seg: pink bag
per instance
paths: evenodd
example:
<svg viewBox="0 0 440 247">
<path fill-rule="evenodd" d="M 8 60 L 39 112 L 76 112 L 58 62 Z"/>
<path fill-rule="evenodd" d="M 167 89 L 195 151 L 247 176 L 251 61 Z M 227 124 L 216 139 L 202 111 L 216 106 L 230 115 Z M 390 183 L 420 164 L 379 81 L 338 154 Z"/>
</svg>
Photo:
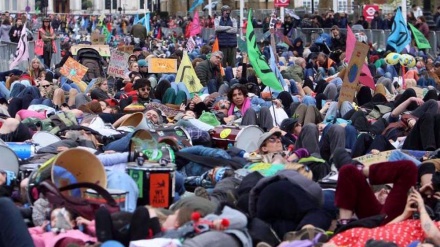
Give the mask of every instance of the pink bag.
<svg viewBox="0 0 440 247">
<path fill-rule="evenodd" d="M 34 51 L 36 55 L 41 56 L 43 55 L 44 47 L 44 41 L 41 39 L 37 39 L 35 42 L 35 44 Z"/>
</svg>

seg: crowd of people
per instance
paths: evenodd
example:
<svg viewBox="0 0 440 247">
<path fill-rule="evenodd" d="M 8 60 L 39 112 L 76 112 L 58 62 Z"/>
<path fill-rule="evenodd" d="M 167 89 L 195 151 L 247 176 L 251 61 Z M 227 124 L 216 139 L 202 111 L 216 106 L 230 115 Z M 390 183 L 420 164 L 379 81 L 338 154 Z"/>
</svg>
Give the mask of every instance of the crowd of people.
<svg viewBox="0 0 440 247">
<path fill-rule="evenodd" d="M 353 101 L 338 101 L 350 58 L 346 55 L 348 34 L 341 32 L 350 22 L 345 14 L 325 13 L 325 19 L 314 15 L 309 24 L 331 29 L 329 46 L 318 43 L 306 43 L 300 38 L 289 39 L 289 30 L 308 22 L 288 16 L 282 25 L 270 25 L 271 16 L 251 23 L 269 30 L 283 27 L 288 41 L 286 46 L 276 46 L 267 38 L 258 43 L 258 50 L 267 62 L 274 58 L 282 91 L 269 88 L 258 72 L 249 55 L 238 47 L 237 35 L 240 31 L 228 5 L 223 5 L 217 17 L 204 19 L 202 26 L 215 29 L 215 36 L 205 41 L 199 37 L 193 50 L 186 52 L 188 38 L 174 34 L 160 35 L 160 28 L 190 25 L 191 19 L 151 17 L 151 32 L 147 33 L 143 23 L 133 23 L 135 17 L 118 19 L 92 17 L 87 21 L 57 16 L 37 18 L 16 17 L 12 31 L 7 30 L 11 23 L 9 13 L 2 14 L 1 40 L 14 42 L 21 25 L 35 25 L 39 39 L 44 41 L 42 53 L 31 58 L 27 71 L 16 69 L 0 72 L 0 139 L 6 143 L 31 143 L 34 133 L 46 131 L 60 137 L 59 141 L 37 148 L 35 154 L 16 161 L 21 165 L 50 163 L 59 155 L 78 147 L 84 148 L 96 155 L 107 173 L 107 188 L 128 191 L 125 210 L 114 213 L 108 206 L 94 210 L 95 217 L 89 218 L 72 209 L 69 203 L 58 205 L 49 192 L 36 185 L 4 168 L 9 164 L 0 164 L 0 246 L 324 246 L 440 246 L 440 153 L 439 110 L 440 59 L 430 56 L 413 41 L 402 53 L 414 55 L 417 65 L 404 71 L 399 63 L 392 65 L 386 59 L 393 49 L 379 50 L 361 34 L 355 37 L 370 46 L 366 60 L 375 85 L 366 86 L 365 74 L 361 74 Z M 78 59 L 70 51 L 78 28 L 91 33 L 104 27 L 112 33 L 110 42 L 129 43 L 133 45 L 123 78 L 106 77 L 105 69 L 109 61 L 99 60 L 97 71 L 87 74 L 86 87 L 71 81 L 60 72 L 69 58 Z M 147 181 L 139 183 L 128 171 L 133 166 L 147 169 L 151 165 L 174 168 L 172 200 L 166 207 L 156 208 L 141 202 Z M 151 73 L 151 58 L 171 58 L 183 65 L 187 53 L 201 89 L 195 92 L 172 73 Z M 262 132 L 256 136 L 242 136 L 232 133 L 233 128 L 244 130 L 249 126 L 256 126 Z M 241 137 L 255 147 L 252 151 L 236 145 Z M 62 61 L 52 67 L 51 56 L 55 52 L 62 52 Z M 387 28 L 385 22 L 372 20 L 369 28 Z M 369 162 L 364 158 L 386 155 L 385 161 Z M 416 16 L 417 23 L 424 22 L 416 7 L 409 15 Z M 143 120 L 131 127 L 126 124 L 141 114 Z M 54 45 L 54 38 L 64 37 L 60 51 Z M 155 158 L 158 151 L 170 154 L 168 158 Z M 216 42 L 220 49 L 212 49 Z M 150 132 L 145 138 L 142 131 Z"/>
</svg>

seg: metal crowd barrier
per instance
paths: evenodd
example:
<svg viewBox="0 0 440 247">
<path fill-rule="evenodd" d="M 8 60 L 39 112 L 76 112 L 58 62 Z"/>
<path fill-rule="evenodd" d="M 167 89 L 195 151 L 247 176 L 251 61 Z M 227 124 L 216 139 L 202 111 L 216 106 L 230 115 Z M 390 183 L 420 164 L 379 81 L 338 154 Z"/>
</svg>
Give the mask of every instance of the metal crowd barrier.
<svg viewBox="0 0 440 247">
<path fill-rule="evenodd" d="M 9 65 L 11 57 L 15 54 L 17 47 L 17 43 L 7 42 L 1 42 L 0 45 L 0 72 L 6 71 L 9 70 Z M 56 39 L 55 42 L 57 49 L 57 53 L 53 54 L 51 62 L 52 64 L 56 64 L 60 62 L 61 61 L 60 46 L 61 41 L 58 39 Z M 29 41 L 29 61 L 33 59 L 35 57 L 34 50 L 35 45 L 35 41 Z M 25 70 L 27 70 L 28 66 L 28 62 L 23 62 L 19 65 L 18 69 Z"/>
</svg>

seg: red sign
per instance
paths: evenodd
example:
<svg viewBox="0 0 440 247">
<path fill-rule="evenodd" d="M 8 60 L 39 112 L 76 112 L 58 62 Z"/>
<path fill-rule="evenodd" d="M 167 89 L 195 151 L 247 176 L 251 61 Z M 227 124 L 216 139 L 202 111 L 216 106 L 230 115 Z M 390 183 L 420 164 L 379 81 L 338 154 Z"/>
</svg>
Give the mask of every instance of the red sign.
<svg viewBox="0 0 440 247">
<path fill-rule="evenodd" d="M 379 11 L 379 6 L 377 5 L 364 5 L 363 11 L 363 15 L 366 21 L 372 22 L 370 21 L 373 20 L 374 16 L 374 13 L 377 11 Z"/>
<path fill-rule="evenodd" d="M 274 0 L 274 5 L 276 8 L 281 7 L 288 7 L 290 3 L 290 0 Z"/>
</svg>

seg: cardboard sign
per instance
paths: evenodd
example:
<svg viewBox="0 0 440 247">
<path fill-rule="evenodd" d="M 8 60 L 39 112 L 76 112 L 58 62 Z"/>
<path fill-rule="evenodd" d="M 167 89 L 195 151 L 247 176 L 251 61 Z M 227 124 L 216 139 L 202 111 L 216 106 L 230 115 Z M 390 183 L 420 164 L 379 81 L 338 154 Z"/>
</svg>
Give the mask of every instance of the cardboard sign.
<svg viewBox="0 0 440 247">
<path fill-rule="evenodd" d="M 106 36 L 99 33 L 93 32 L 91 35 L 91 41 L 92 45 L 104 45 L 106 40 Z"/>
<path fill-rule="evenodd" d="M 70 56 L 60 70 L 60 73 L 66 77 L 70 80 L 76 83 L 81 83 L 82 79 L 87 72 L 88 68 L 84 66 L 72 58 Z"/>
<path fill-rule="evenodd" d="M 107 70 L 108 75 L 116 77 L 124 78 L 128 65 L 128 61 L 129 55 L 126 53 L 119 51 L 115 50 L 117 51 L 112 52 L 110 62 L 108 66 L 108 72 Z"/>
<path fill-rule="evenodd" d="M 353 102 L 354 97 L 357 90 L 359 76 L 369 49 L 369 46 L 365 44 L 357 41 L 352 55 L 348 65 L 346 73 L 343 79 L 342 89 L 340 90 L 339 103 L 340 104 L 345 101 Z"/>
<path fill-rule="evenodd" d="M 177 59 L 173 59 L 155 58 L 149 58 L 148 61 L 148 72 L 151 73 L 177 73 L 178 68 L 177 65 Z"/>
<path fill-rule="evenodd" d="M 80 44 L 82 45 L 78 45 L 72 46 L 70 52 L 71 50 L 72 55 L 77 55 L 78 50 L 82 49 L 83 48 L 91 48 L 96 50 L 101 56 L 106 57 L 110 57 L 110 47 L 107 45 L 90 45 Z"/>
<path fill-rule="evenodd" d="M 389 150 L 391 151 L 385 151 L 381 152 L 378 154 L 367 154 L 353 159 L 360 162 L 365 165 L 371 165 L 376 163 L 387 162 L 391 154 L 394 150 Z"/>
<path fill-rule="evenodd" d="M 131 54 L 133 53 L 134 47 L 133 45 L 121 45 L 123 46 L 118 46 L 118 50 L 126 53 Z"/>
</svg>

